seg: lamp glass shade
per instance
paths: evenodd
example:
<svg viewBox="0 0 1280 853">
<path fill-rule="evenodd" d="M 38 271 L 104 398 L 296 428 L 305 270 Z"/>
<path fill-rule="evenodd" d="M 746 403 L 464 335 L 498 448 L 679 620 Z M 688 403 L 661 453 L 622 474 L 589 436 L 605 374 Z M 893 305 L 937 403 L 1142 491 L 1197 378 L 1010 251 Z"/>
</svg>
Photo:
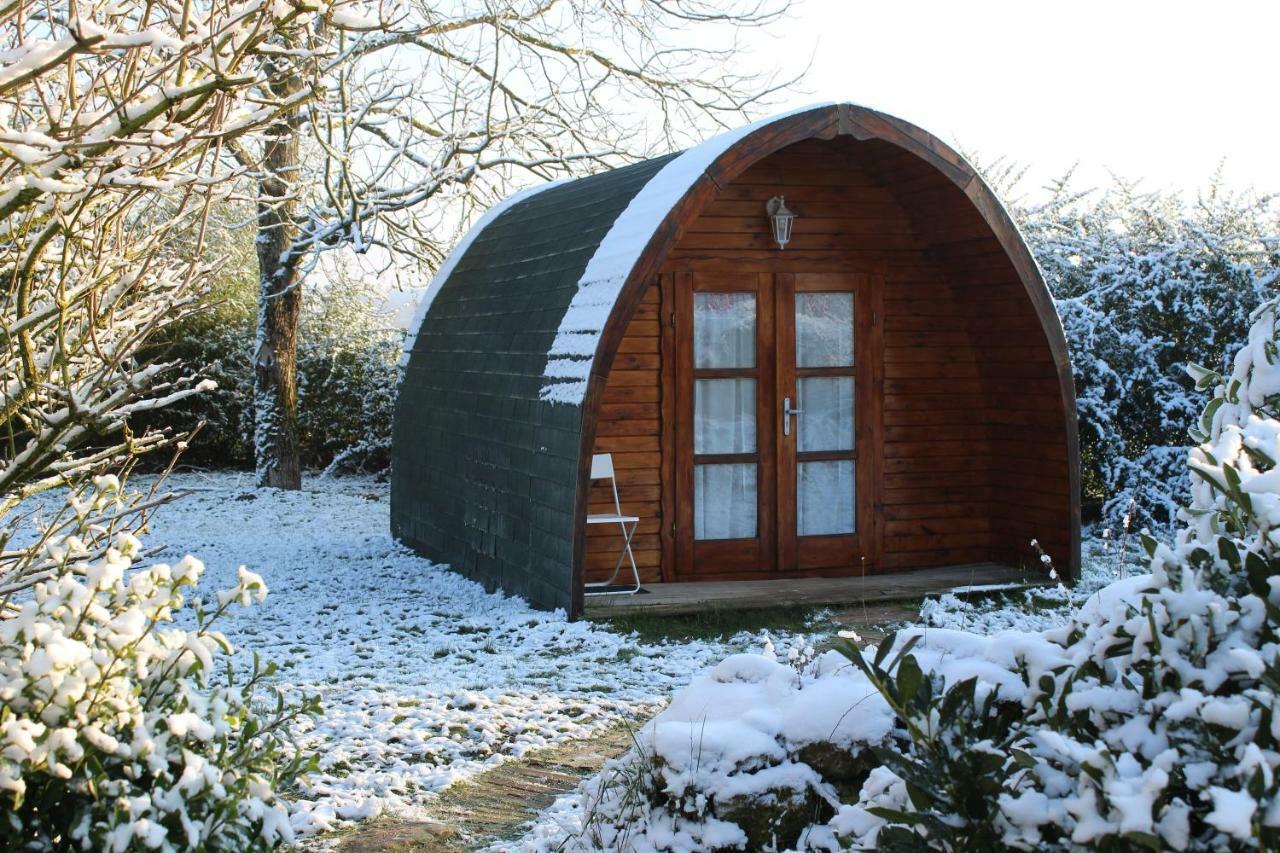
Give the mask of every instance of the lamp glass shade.
<svg viewBox="0 0 1280 853">
<path fill-rule="evenodd" d="M 780 249 L 784 249 L 786 245 L 790 241 L 795 214 L 786 207 L 784 197 L 776 196 L 769 200 L 766 206 L 766 210 L 770 219 L 773 237 Z"/>
</svg>

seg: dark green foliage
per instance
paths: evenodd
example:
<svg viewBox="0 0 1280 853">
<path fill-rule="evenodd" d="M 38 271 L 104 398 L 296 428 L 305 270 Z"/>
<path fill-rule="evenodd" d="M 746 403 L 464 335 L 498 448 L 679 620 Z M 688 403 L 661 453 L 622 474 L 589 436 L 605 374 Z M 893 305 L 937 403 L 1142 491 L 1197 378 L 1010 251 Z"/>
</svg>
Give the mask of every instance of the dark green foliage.
<svg viewBox="0 0 1280 853">
<path fill-rule="evenodd" d="M 1004 780 L 1017 770 L 1015 723 L 1025 712 L 1019 702 L 998 701 L 995 689 L 986 686 L 979 696 L 976 678 L 969 678 L 947 689 L 940 675 L 923 672 L 910 651 L 919 637 L 911 638 L 886 662 L 898 641 L 895 633 L 882 640 L 872 661 L 865 660 L 858 648 L 845 639 L 835 646 L 866 675 L 897 714 L 902 727 L 901 748 L 872 747 L 875 757 L 904 781 L 912 808 L 908 810 L 874 807 L 868 810 L 891 823 L 877 837 L 878 850 L 911 851 L 927 848 L 957 850 L 990 850 L 1000 846 L 996 817 Z"/>
<path fill-rule="evenodd" d="M 390 463 L 390 436 L 402 332 L 394 328 L 392 318 L 376 309 L 380 296 L 372 282 L 358 270 L 340 266 L 330 270 L 323 285 L 314 285 L 305 304 L 299 351 L 299 436 L 304 467 L 383 471 Z M 187 370 L 216 381 L 217 389 L 174 404 L 149 417 L 144 423 L 186 431 L 203 422 L 202 431 L 183 457 L 185 463 L 211 467 L 253 467 L 253 411 L 252 407 L 257 281 L 256 258 L 245 244 L 247 230 L 224 233 L 219 244 L 224 255 L 206 309 L 159 333 L 153 343 L 160 357 L 181 362 Z"/>
</svg>

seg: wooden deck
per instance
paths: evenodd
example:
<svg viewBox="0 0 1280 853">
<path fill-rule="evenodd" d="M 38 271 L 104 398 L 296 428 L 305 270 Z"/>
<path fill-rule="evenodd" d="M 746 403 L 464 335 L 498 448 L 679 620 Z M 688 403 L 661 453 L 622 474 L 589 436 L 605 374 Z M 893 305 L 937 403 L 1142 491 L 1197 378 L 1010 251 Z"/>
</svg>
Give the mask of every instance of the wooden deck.
<svg viewBox="0 0 1280 853">
<path fill-rule="evenodd" d="M 631 595 L 587 595 L 585 601 L 586 618 L 603 618 L 640 613 L 688 613 L 710 608 L 753 609 L 795 605 L 830 606 L 864 603 L 869 605 L 898 601 L 916 600 L 932 594 L 942 594 L 961 587 L 1010 584 L 1029 585 L 1043 583 L 1043 579 L 1012 568 L 991 563 L 979 563 L 859 577 L 778 579 L 747 581 L 665 583 L 644 584 L 642 593 Z"/>
</svg>

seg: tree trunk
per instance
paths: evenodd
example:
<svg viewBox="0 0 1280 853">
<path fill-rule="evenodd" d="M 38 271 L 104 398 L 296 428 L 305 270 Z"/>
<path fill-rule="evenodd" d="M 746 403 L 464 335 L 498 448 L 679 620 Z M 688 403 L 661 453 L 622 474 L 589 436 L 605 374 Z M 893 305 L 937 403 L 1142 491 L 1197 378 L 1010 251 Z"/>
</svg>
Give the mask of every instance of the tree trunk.
<svg viewBox="0 0 1280 853">
<path fill-rule="evenodd" d="M 299 112 L 296 108 L 285 114 L 267 136 L 258 195 L 258 233 L 256 247 L 260 273 L 259 307 L 254 371 L 255 465 L 259 485 L 294 490 L 301 489 L 301 466 L 297 434 L 297 351 L 302 302 L 302 279 L 293 246 L 299 232 L 296 214 L 299 207 L 297 177 L 300 173 Z M 286 98 L 301 90 L 304 82 L 294 76 L 272 86 L 275 95 Z"/>
</svg>

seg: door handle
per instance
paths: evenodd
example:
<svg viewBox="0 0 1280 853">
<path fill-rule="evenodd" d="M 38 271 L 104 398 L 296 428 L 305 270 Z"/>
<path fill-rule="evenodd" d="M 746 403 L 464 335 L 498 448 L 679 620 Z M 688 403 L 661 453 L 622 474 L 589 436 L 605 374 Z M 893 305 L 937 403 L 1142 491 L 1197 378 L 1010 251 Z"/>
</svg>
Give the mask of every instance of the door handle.
<svg viewBox="0 0 1280 853">
<path fill-rule="evenodd" d="M 783 402 L 783 416 L 784 436 L 789 436 L 791 433 L 791 415 L 798 415 L 803 413 L 803 409 L 791 407 L 791 399 L 788 395 Z"/>
</svg>

